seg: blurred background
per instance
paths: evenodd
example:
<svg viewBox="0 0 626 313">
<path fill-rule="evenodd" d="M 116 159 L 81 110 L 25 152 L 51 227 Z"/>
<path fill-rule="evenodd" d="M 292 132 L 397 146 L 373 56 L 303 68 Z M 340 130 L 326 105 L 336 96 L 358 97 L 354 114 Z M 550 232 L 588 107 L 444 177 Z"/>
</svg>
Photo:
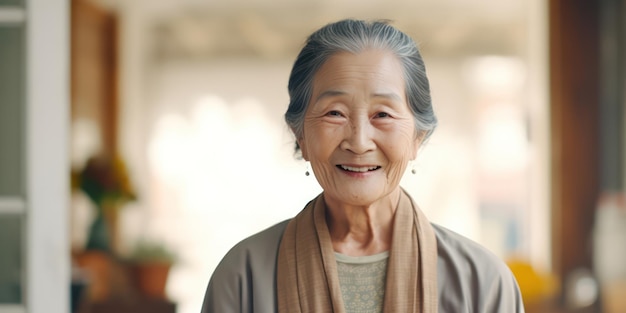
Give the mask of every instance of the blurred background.
<svg viewBox="0 0 626 313">
<path fill-rule="evenodd" d="M 342 18 L 387 19 L 416 40 L 424 57 L 439 125 L 432 138 L 422 147 L 411 174 L 409 169 L 402 182 L 431 220 L 479 242 L 507 262 L 519 281 L 527 312 L 626 312 L 626 200 L 624 195 L 625 167 L 625 9 L 623 1 L 509 0 L 338 1 L 196 0 L 0 0 L 0 312 L 199 312 L 210 275 L 227 250 L 242 239 L 297 214 L 321 189 L 313 176 L 305 176 L 306 164 L 293 156 L 294 140 L 281 118 L 289 102 L 286 87 L 290 68 L 307 35 L 325 24 Z"/>
</svg>

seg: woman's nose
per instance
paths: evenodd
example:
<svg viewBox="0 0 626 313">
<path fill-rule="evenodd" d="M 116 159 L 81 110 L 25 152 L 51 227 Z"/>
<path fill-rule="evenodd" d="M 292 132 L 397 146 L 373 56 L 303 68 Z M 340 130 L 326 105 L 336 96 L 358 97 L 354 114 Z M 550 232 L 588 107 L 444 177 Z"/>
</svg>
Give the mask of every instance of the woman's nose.
<svg viewBox="0 0 626 313">
<path fill-rule="evenodd" d="M 346 130 L 345 137 L 341 144 L 341 148 L 352 152 L 356 154 L 363 154 L 376 148 L 374 141 L 372 137 L 373 133 L 373 127 L 368 118 L 360 118 L 351 120 Z"/>
</svg>

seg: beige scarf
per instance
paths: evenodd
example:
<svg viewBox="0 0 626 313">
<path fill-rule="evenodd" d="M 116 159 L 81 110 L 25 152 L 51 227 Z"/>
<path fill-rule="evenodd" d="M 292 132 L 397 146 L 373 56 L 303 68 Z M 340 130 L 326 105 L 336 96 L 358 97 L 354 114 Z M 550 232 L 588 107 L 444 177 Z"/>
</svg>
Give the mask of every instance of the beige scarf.
<svg viewBox="0 0 626 313">
<path fill-rule="evenodd" d="M 325 202 L 321 194 L 306 206 L 288 225 L 282 238 L 278 254 L 277 279 L 278 313 L 345 313 L 339 282 L 333 248 L 325 217 Z M 383 311 L 387 313 L 401 313 L 408 312 L 437 313 L 438 298 L 437 279 L 437 251 L 436 240 L 433 229 L 425 216 L 413 202 L 409 195 L 402 189 L 398 207 L 395 213 L 392 243 L 388 262 Z"/>
</svg>

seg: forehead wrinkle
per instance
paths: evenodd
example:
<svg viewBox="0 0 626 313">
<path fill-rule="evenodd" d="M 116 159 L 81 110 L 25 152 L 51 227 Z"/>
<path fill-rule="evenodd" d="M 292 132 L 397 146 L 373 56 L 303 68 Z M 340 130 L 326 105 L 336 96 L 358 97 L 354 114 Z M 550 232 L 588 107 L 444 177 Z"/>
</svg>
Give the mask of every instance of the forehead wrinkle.
<svg viewBox="0 0 626 313">
<path fill-rule="evenodd" d="M 323 92 L 315 98 L 315 102 L 319 102 L 321 100 L 325 98 L 330 98 L 349 95 L 349 93 L 345 91 L 335 90 L 328 90 Z M 375 92 L 370 94 L 370 98 L 382 98 L 397 101 L 403 101 L 402 97 L 396 93 L 392 92 Z"/>
<path fill-rule="evenodd" d="M 396 93 L 392 92 L 386 93 L 375 92 L 377 93 L 373 93 L 369 96 L 372 98 L 382 98 L 396 101 L 400 101 L 399 102 L 404 100 L 401 96 Z"/>
<path fill-rule="evenodd" d="M 360 60 L 361 54 L 355 54 L 340 52 L 330 57 L 315 74 L 313 80 L 312 89 L 314 96 L 310 103 L 317 103 L 327 98 L 342 97 L 353 97 L 358 95 L 355 92 L 366 98 L 372 99 L 379 98 L 390 100 L 394 102 L 401 102 L 405 101 L 404 89 L 404 78 L 401 67 L 399 77 L 402 82 L 401 90 L 398 90 L 394 83 L 390 81 L 390 77 L 399 75 L 395 70 L 399 67 L 398 61 L 393 55 L 390 60 L 388 55 L 383 55 L 383 60 L 375 61 L 376 66 L 372 69 L 372 64 Z M 352 59 L 345 60 L 345 56 L 356 56 L 355 63 Z M 352 89 L 356 86 L 356 90 Z"/>
<path fill-rule="evenodd" d="M 328 90 L 321 93 L 316 97 L 315 102 L 319 102 L 321 100 L 325 98 L 330 98 L 339 96 L 343 96 L 348 95 L 348 93 L 344 91 L 336 90 Z"/>
</svg>

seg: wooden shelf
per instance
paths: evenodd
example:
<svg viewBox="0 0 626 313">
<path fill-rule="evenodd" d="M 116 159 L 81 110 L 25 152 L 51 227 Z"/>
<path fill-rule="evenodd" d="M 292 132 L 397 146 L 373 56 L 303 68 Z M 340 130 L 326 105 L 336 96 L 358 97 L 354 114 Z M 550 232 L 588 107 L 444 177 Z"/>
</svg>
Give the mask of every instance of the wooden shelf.
<svg viewBox="0 0 626 313">
<path fill-rule="evenodd" d="M 94 303 L 88 303 L 84 305 L 79 309 L 78 313 L 108 313 L 112 312 L 121 313 L 176 313 L 176 304 L 167 300 L 147 298 L 138 298 L 140 299 L 125 300 L 112 300 Z"/>
</svg>

